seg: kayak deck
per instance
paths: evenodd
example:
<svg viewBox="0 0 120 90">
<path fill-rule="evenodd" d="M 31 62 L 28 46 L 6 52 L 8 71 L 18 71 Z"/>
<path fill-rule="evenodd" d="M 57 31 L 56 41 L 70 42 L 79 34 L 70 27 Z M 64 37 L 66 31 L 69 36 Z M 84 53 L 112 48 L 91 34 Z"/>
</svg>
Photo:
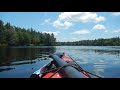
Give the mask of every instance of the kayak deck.
<svg viewBox="0 0 120 90">
<path fill-rule="evenodd" d="M 54 72 L 50 72 L 46 74 L 43 78 L 50 78 L 51 77 L 51 78 L 62 78 L 62 76 L 58 73 L 55 74 L 55 75 L 53 75 L 54 74 Z M 52 75 L 53 75 L 53 76 Z M 52 77 L 51 76 L 52 76 Z"/>
<path fill-rule="evenodd" d="M 55 53 L 51 55 L 52 61 L 46 65 L 45 65 L 41 68 L 38 70 L 37 71 L 37 72 L 31 75 L 31 77 L 44 78 L 91 78 L 89 74 L 80 67 L 71 57 L 64 53 Z"/>
</svg>

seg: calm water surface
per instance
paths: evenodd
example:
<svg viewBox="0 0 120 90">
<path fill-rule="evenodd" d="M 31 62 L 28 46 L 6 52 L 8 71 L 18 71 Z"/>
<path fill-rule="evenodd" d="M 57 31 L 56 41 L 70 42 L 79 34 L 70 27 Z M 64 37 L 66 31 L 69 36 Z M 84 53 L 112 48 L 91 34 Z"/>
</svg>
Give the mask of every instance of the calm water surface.
<svg viewBox="0 0 120 90">
<path fill-rule="evenodd" d="M 76 60 L 78 64 L 80 64 L 82 68 L 88 71 L 96 74 L 102 77 L 107 78 L 120 78 L 120 46 L 56 46 L 52 47 L 48 46 L 35 46 L 29 47 L 8 47 L 6 48 L 0 47 L 0 78 L 29 78 L 32 73 L 50 61 L 49 55 L 55 52 L 64 52 L 71 56 L 74 60 Z"/>
</svg>

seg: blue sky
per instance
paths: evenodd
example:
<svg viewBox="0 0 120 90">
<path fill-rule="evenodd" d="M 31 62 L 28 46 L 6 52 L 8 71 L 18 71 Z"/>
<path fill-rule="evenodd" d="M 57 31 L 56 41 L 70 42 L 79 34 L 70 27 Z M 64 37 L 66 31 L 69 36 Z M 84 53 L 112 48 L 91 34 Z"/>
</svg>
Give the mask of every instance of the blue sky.
<svg viewBox="0 0 120 90">
<path fill-rule="evenodd" d="M 19 27 L 29 29 L 27 28 L 32 28 L 36 30 L 36 31 L 50 33 L 54 33 L 54 34 L 57 39 L 57 41 L 73 41 L 84 40 L 88 40 L 100 38 L 109 38 L 113 37 L 120 36 L 120 12 L 0 12 L 0 19 L 4 21 L 6 24 L 6 22 L 10 22 L 11 24 Z"/>
</svg>

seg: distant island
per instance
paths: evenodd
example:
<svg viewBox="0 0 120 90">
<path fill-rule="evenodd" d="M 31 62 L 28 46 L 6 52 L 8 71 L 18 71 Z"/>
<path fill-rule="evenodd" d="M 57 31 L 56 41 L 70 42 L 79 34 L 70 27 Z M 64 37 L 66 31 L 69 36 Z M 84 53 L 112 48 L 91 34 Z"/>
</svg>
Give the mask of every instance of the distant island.
<svg viewBox="0 0 120 90">
<path fill-rule="evenodd" d="M 32 46 L 30 45 L 36 46 L 34 45 L 39 46 L 51 46 L 55 45 L 56 39 L 57 38 L 55 38 L 53 33 L 51 34 L 47 33 L 37 32 L 31 28 L 32 29 L 27 29 L 14 26 L 13 26 L 9 23 L 7 22 L 5 25 L 4 23 L 1 19 L 0 21 L 0 46 Z"/>
<path fill-rule="evenodd" d="M 13 26 L 9 23 L 7 22 L 5 25 L 4 23 L 1 19 L 0 22 L 0 46 L 120 46 L 120 38 L 118 37 L 109 38 L 107 39 L 101 38 L 93 40 L 85 40 L 70 42 L 57 42 L 55 37 L 53 33 L 51 34 L 47 33 L 37 32 L 31 28 L 32 29 L 27 29 L 14 26 Z"/>
</svg>

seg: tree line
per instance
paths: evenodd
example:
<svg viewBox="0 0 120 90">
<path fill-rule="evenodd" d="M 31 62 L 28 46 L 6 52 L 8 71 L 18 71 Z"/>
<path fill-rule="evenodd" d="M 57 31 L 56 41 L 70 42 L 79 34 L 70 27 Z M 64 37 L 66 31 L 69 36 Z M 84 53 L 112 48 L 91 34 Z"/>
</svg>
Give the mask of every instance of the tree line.
<svg viewBox="0 0 120 90">
<path fill-rule="evenodd" d="M 38 45 L 42 46 L 40 45 L 50 46 L 55 45 L 56 39 L 56 37 L 55 39 L 53 32 L 52 34 L 46 33 L 38 32 L 31 28 L 29 29 L 22 28 L 14 26 L 12 26 L 8 21 L 5 25 L 4 23 L 1 19 L 0 21 L 0 45 L 15 46 L 24 46 L 28 45 L 26 46 L 31 45 Z"/>
<path fill-rule="evenodd" d="M 120 38 L 118 37 L 115 37 L 106 39 L 101 38 L 93 40 L 84 40 L 72 42 L 57 42 L 57 45 L 70 46 L 120 46 Z"/>
</svg>

